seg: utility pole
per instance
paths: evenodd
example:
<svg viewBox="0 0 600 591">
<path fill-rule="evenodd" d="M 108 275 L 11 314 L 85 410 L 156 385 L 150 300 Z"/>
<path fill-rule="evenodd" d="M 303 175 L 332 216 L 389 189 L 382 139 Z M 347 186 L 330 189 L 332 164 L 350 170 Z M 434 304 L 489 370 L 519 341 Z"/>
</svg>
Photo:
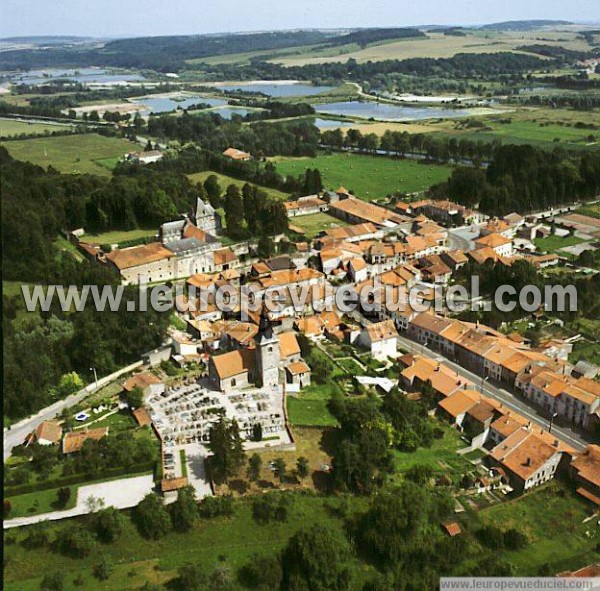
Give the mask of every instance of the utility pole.
<svg viewBox="0 0 600 591">
<path fill-rule="evenodd" d="M 90 366 L 90 371 L 92 371 L 94 375 L 95 387 L 95 389 L 98 389 L 98 381 L 96 368 L 93 365 L 91 368 Z"/>
</svg>

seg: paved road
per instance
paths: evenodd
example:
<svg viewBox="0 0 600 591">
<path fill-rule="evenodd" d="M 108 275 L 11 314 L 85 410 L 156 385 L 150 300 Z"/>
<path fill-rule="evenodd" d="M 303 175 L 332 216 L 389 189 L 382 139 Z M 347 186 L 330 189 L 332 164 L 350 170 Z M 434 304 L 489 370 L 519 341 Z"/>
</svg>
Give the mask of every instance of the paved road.
<svg viewBox="0 0 600 591">
<path fill-rule="evenodd" d="M 470 380 L 475 386 L 479 390 L 489 397 L 497 400 L 545 430 L 549 429 L 549 419 L 539 414 L 536 410 L 510 392 L 487 382 L 482 383 L 481 377 L 442 356 L 439 352 L 432 351 L 404 337 L 399 337 L 400 346 L 410 352 L 424 355 L 430 358 L 443 359 L 445 364 L 462 376 Z M 560 426 L 555 423 L 552 429 L 552 433 L 569 445 L 578 450 L 583 450 L 588 443 L 581 434 L 567 427 Z"/>
<path fill-rule="evenodd" d="M 78 404 L 89 395 L 124 374 L 132 371 L 142 365 L 142 361 L 138 361 L 106 377 L 99 379 L 97 383 L 90 384 L 85 388 L 63 400 L 58 401 L 47 407 L 41 410 L 35 415 L 22 420 L 14 424 L 9 428 L 4 428 L 4 438 L 3 457 L 5 462 L 10 456 L 13 448 L 23 443 L 27 435 L 33 431 L 39 424 L 46 420 L 49 420 L 61 414 L 65 408 L 69 408 Z"/>
<path fill-rule="evenodd" d="M 153 474 L 146 475 L 81 486 L 78 488 L 76 506 L 71 509 L 46 513 L 37 515 L 14 518 L 3 522 L 4 529 L 24 526 L 43 521 L 53 521 L 91 513 L 87 502 L 90 497 L 104 500 L 104 507 L 112 506 L 118 509 L 124 509 L 136 506 L 154 487 Z"/>
</svg>

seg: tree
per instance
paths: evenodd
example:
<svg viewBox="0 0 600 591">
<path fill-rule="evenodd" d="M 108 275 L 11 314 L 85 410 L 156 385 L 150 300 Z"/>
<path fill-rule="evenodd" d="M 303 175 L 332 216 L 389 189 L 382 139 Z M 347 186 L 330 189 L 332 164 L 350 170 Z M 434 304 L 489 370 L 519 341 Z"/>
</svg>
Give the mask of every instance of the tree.
<svg viewBox="0 0 600 591">
<path fill-rule="evenodd" d="M 245 454 L 237 422 L 234 420 L 229 421 L 225 417 L 221 417 L 219 421 L 211 426 L 209 436 L 208 448 L 213 455 L 210 459 L 210 466 L 215 477 L 225 480 L 235 475 L 243 464 L 245 460 Z"/>
<path fill-rule="evenodd" d="M 179 567 L 178 571 L 178 576 L 175 582 L 175 588 L 182 591 L 205 591 L 208 587 L 208 582 L 203 568 L 198 565 L 188 563 Z"/>
<path fill-rule="evenodd" d="M 428 484 L 431 480 L 434 474 L 433 470 L 429 465 L 421 464 L 414 464 L 405 474 L 405 478 L 417 484 L 422 485 Z"/>
<path fill-rule="evenodd" d="M 144 394 L 142 388 L 138 387 L 135 387 L 129 391 L 125 393 L 125 399 L 130 408 L 136 409 L 142 407 L 144 403 Z"/>
<path fill-rule="evenodd" d="M 520 531 L 514 528 L 510 528 L 504 532 L 503 538 L 505 547 L 510 550 L 520 550 L 526 547 L 528 543 L 528 537 Z"/>
<path fill-rule="evenodd" d="M 197 520 L 198 516 L 198 508 L 195 501 L 195 496 L 194 489 L 189 486 L 178 490 L 177 500 L 170 506 L 170 513 L 174 530 L 182 532 L 189 531 Z"/>
<path fill-rule="evenodd" d="M 255 482 L 259 478 L 262 465 L 262 460 L 260 456 L 255 452 L 249 459 L 248 461 L 247 476 L 250 481 Z"/>
<path fill-rule="evenodd" d="M 134 509 L 133 514 L 134 520 L 141 535 L 149 539 L 158 539 L 167 533 L 171 528 L 171 520 L 160 498 L 155 493 L 149 493 Z"/>
<path fill-rule="evenodd" d="M 296 466 L 296 470 L 299 477 L 303 480 L 308 476 L 309 470 L 309 462 L 307 458 L 302 456 L 297 459 Z"/>
<path fill-rule="evenodd" d="M 59 508 L 65 508 L 67 505 L 71 497 L 71 487 L 60 487 L 57 492 L 57 503 Z"/>
<path fill-rule="evenodd" d="M 221 206 L 221 199 L 222 189 L 218 181 L 218 177 L 214 174 L 210 174 L 205 180 L 203 184 L 205 190 L 209 200 L 212 206 L 216 208 Z"/>
<path fill-rule="evenodd" d="M 113 570 L 112 563 L 103 555 L 100 561 L 94 566 L 93 571 L 94 576 L 100 581 L 104 581 L 108 579 Z"/>
<path fill-rule="evenodd" d="M 4 519 L 8 518 L 12 510 L 12 504 L 10 500 L 8 499 L 4 499 L 3 504 L 3 517 Z"/>
<path fill-rule="evenodd" d="M 244 213 L 242 197 L 238 186 L 234 184 L 230 184 L 226 190 L 224 201 L 225 220 L 227 228 L 227 234 L 234 238 L 240 238 L 243 234 L 243 227 Z"/>
<path fill-rule="evenodd" d="M 276 458 L 274 462 L 275 470 L 281 483 L 285 482 L 286 474 L 286 464 L 282 457 L 278 457 L 280 458 Z"/>
<path fill-rule="evenodd" d="M 64 587 L 64 575 L 58 571 L 53 573 L 49 573 L 44 576 L 41 582 L 40 587 L 40 591 L 63 591 Z"/>
<path fill-rule="evenodd" d="M 283 576 L 280 557 L 278 556 L 271 556 L 255 555 L 250 562 L 245 565 L 241 570 L 240 577 L 243 583 L 250 588 L 260 591 L 271 591 L 280 588 Z"/>
<path fill-rule="evenodd" d="M 351 579 L 350 570 L 348 566 L 350 551 L 347 540 L 338 532 L 324 525 L 313 525 L 312 527 L 298 531 L 289 541 L 282 555 L 283 581 L 283 588 L 290 591 L 308 589 L 312 591 L 321 591 L 330 590 L 341 591 L 349 588 Z"/>
<path fill-rule="evenodd" d="M 119 511 L 113 507 L 108 507 L 93 514 L 91 525 L 101 542 L 108 543 L 112 543 L 119 539 L 124 531 L 125 523 L 125 519 Z"/>
<path fill-rule="evenodd" d="M 62 399 L 82 389 L 84 385 L 83 381 L 79 375 L 75 372 L 71 372 L 65 374 L 61 376 L 57 390 L 58 394 Z"/>
<path fill-rule="evenodd" d="M 96 544 L 95 540 L 91 533 L 79 525 L 75 525 L 69 524 L 61 533 L 58 538 L 60 550 L 65 554 L 77 558 L 84 558 L 90 555 Z"/>
<path fill-rule="evenodd" d="M 257 423 L 253 425 L 252 432 L 252 439 L 257 442 L 261 441 L 263 437 L 263 432 L 261 423 Z"/>
</svg>

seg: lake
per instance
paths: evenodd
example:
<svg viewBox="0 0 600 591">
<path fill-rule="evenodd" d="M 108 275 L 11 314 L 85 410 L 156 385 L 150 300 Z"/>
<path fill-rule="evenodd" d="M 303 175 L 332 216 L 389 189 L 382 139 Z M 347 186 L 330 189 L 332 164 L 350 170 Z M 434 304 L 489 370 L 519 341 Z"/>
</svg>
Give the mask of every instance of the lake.
<svg viewBox="0 0 600 591">
<path fill-rule="evenodd" d="M 214 84 L 214 87 L 219 90 L 232 91 L 239 90 L 249 92 L 259 92 L 272 97 L 309 96 L 316 95 L 331 90 L 333 86 L 317 86 L 309 84 L 289 81 L 290 82 L 275 82 L 271 83 L 265 82 L 250 82 L 246 83 L 242 82 L 229 84 Z"/>
<path fill-rule="evenodd" d="M 84 84 L 89 83 L 112 83 L 124 81 L 141 81 L 145 79 L 142 75 L 130 73 L 115 73 L 99 68 L 78 68 L 74 69 L 56 69 L 34 70 L 12 77 L 11 81 L 16 84 L 40 85 L 48 83 L 58 79 L 66 79 Z"/>
<path fill-rule="evenodd" d="M 372 118 L 382 120 L 400 121 L 419 120 L 434 118 L 451 118 L 468 116 L 474 113 L 471 109 L 447 109 L 427 106 L 419 107 L 398 105 L 368 101 L 363 102 L 355 101 L 344 101 L 333 103 L 312 105 L 318 113 L 359 117 L 366 119 Z"/>
</svg>

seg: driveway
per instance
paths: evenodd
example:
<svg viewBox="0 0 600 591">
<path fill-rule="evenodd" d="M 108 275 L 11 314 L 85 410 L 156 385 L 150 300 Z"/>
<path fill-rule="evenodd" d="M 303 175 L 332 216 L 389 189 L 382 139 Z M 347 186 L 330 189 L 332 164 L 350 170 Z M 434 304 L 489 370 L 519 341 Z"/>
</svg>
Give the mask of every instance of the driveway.
<svg viewBox="0 0 600 591">
<path fill-rule="evenodd" d="M 199 443 L 191 443 L 178 446 L 174 448 L 177 455 L 179 449 L 184 449 L 186 453 L 187 472 L 189 484 L 194 488 L 196 494 L 196 498 L 199 499 L 213 494 L 206 473 L 204 462 L 209 453 L 205 446 Z"/>
<path fill-rule="evenodd" d="M 118 509 L 124 509 L 136 506 L 143 498 L 154 489 L 153 475 L 145 475 L 80 486 L 78 490 L 76 506 L 71 509 L 46 513 L 32 516 L 20 517 L 4 521 L 3 525 L 4 529 L 29 525 L 46 520 L 53 521 L 86 514 L 91 512 L 88 506 L 88 499 L 91 497 L 103 499 L 105 507 L 112 506 Z"/>
</svg>

